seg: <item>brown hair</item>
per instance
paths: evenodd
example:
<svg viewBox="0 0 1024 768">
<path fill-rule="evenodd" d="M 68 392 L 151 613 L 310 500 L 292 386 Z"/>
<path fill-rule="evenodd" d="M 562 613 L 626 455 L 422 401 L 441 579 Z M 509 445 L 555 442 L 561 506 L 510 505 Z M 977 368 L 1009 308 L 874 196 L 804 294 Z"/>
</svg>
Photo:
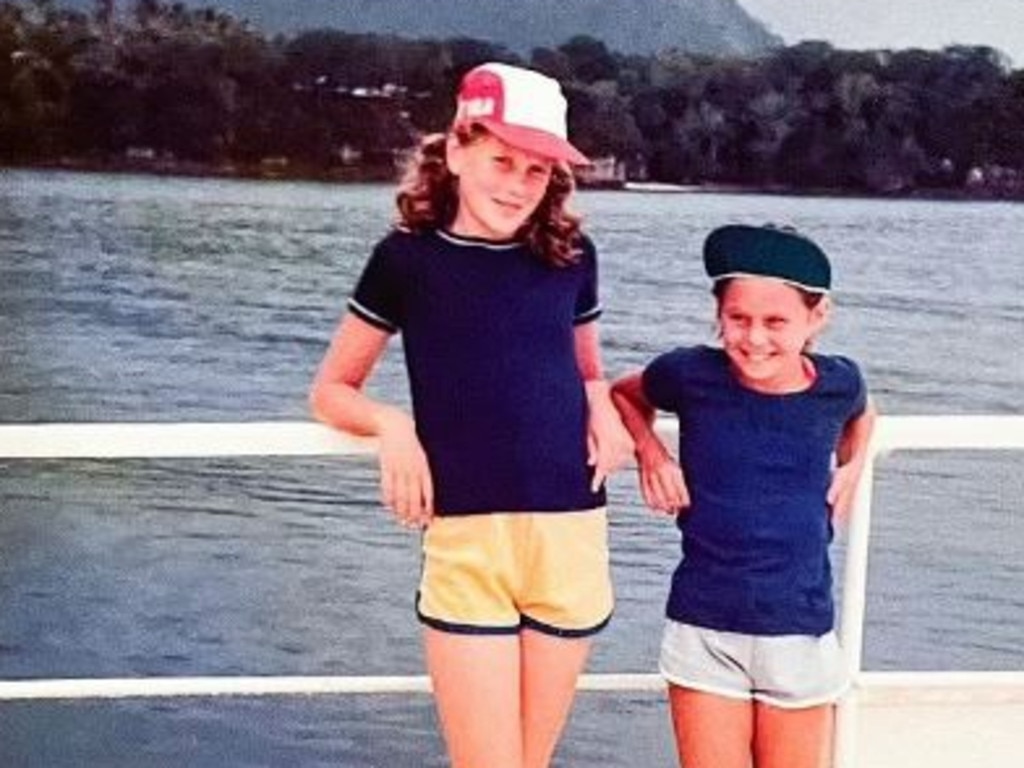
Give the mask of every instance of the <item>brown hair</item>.
<svg viewBox="0 0 1024 768">
<path fill-rule="evenodd" d="M 415 231 L 435 230 L 450 225 L 458 211 L 458 192 L 457 179 L 448 168 L 446 158 L 447 134 L 436 133 L 425 136 L 406 169 L 396 197 L 400 226 Z M 574 176 L 566 165 L 555 163 L 547 190 L 539 205 L 517 234 L 540 259 L 554 266 L 565 266 L 578 260 L 581 217 L 568 209 L 568 201 L 575 188 Z M 453 128 L 455 137 L 463 145 L 468 145 L 488 135 L 485 128 L 475 125 Z"/>
</svg>

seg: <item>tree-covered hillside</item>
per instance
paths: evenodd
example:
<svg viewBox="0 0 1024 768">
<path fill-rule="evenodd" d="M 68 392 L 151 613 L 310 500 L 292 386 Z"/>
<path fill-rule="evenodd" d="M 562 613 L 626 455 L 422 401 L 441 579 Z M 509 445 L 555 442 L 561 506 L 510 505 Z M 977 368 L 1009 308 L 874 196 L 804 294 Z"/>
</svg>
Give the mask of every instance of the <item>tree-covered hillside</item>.
<svg viewBox="0 0 1024 768">
<path fill-rule="evenodd" d="M 616 157 L 635 178 L 690 184 L 738 185 L 751 188 L 822 189 L 901 194 L 929 189 L 1024 197 L 1024 70 L 1012 71 L 1000 53 L 985 47 L 952 47 L 942 51 L 841 51 L 823 43 L 804 43 L 754 58 L 697 56 L 676 51 L 647 56 L 620 54 L 594 38 L 576 37 L 521 58 L 492 43 L 464 38 L 443 41 L 351 34 L 329 30 L 269 38 L 227 14 L 143 1 L 128 19 L 63 10 L 48 0 L 35 0 L 29 5 L 0 2 L 0 164 L 57 164 L 74 167 L 138 167 L 169 172 L 268 173 L 365 179 L 368 168 L 393 178 L 397 159 L 425 132 L 443 130 L 451 116 L 453 90 L 462 74 L 477 62 L 498 59 L 526 64 L 561 80 L 568 97 L 572 140 L 593 157 Z"/>
</svg>

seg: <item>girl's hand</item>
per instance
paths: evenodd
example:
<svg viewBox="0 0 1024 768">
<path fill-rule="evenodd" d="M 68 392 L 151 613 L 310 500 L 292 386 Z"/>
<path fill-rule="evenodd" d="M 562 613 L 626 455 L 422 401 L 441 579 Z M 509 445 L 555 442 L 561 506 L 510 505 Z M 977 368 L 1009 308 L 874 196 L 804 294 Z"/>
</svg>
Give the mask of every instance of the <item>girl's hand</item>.
<svg viewBox="0 0 1024 768">
<path fill-rule="evenodd" d="M 831 508 L 831 514 L 834 521 L 842 523 L 847 520 L 852 511 L 860 479 L 871 453 L 870 446 L 877 414 L 877 410 L 869 396 L 865 410 L 845 425 L 836 450 L 836 457 L 838 465 L 834 471 L 826 499 Z"/>
<path fill-rule="evenodd" d="M 675 515 L 690 506 L 690 497 L 681 468 L 657 438 L 652 435 L 651 439 L 638 444 L 636 454 L 640 478 L 640 487 L 645 502 L 651 509 L 671 515 Z"/>
<path fill-rule="evenodd" d="M 589 407 L 588 430 L 588 465 L 593 467 L 591 491 L 596 493 L 612 473 L 626 465 L 633 456 L 634 448 L 633 441 L 610 397 L 609 385 L 602 381 L 591 381 L 586 384 Z"/>
<path fill-rule="evenodd" d="M 860 478 L 862 473 L 862 467 L 854 463 L 848 463 L 838 467 L 834 471 L 826 499 L 830 507 L 833 520 L 838 523 L 845 523 L 852 511 L 855 501 Z"/>
<path fill-rule="evenodd" d="M 381 474 L 381 492 L 383 504 L 391 509 L 400 523 L 406 527 L 424 528 L 432 521 L 434 497 L 431 473 L 426 455 L 416 434 L 414 423 L 408 415 L 396 409 L 390 409 L 381 417 L 379 435 L 379 458 Z"/>
</svg>

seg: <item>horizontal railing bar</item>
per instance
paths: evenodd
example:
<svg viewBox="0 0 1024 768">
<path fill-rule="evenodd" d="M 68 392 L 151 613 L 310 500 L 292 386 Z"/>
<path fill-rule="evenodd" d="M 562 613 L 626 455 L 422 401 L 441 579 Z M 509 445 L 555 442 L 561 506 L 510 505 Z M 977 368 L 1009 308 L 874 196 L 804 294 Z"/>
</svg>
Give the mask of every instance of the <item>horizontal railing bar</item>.
<svg viewBox="0 0 1024 768">
<path fill-rule="evenodd" d="M 357 694 L 420 694 L 432 692 L 429 678 L 422 675 L 403 676 L 263 676 L 233 677 L 170 677 L 87 679 L 60 679 L 0 681 L 0 701 L 186 697 Z M 582 691 L 631 692 L 659 691 L 664 689 L 662 678 L 655 674 L 585 674 L 578 680 L 578 689 Z"/>
<path fill-rule="evenodd" d="M 323 455 L 327 454 L 368 455 L 376 452 L 377 440 L 350 435 L 315 422 L 175 423 L 84 423 L 0 425 L 0 458 L 183 458 L 220 456 Z"/>
<path fill-rule="evenodd" d="M 1013 450 L 1024 449 L 1024 415 L 943 415 L 939 416 L 883 416 L 878 419 L 873 445 L 877 453 L 893 450 L 961 450 L 968 449 L 991 450 Z"/>
<path fill-rule="evenodd" d="M 222 456 L 325 455 L 367 455 L 376 452 L 376 440 L 349 435 L 315 422 L 280 421 L 276 422 L 152 423 L 69 423 L 0 425 L 0 459 L 38 458 L 180 458 Z M 886 416 L 879 419 L 873 445 L 876 452 L 901 450 L 1024 449 L 1024 416 L 1002 415 L 958 416 Z M 658 424 L 659 431 L 668 436 L 674 435 L 676 428 L 672 420 L 663 417 Z"/>
<path fill-rule="evenodd" d="M 424 675 L 390 676 L 243 676 L 53 679 L 0 681 L 0 701 L 239 696 L 430 694 L 430 679 Z M 857 676 L 855 687 L 862 702 L 880 705 L 902 703 L 1024 703 L 1024 672 L 864 672 Z M 582 675 L 577 682 L 578 690 L 592 692 L 646 693 L 663 691 L 666 685 L 660 675 L 651 673 L 595 673 Z"/>
</svg>

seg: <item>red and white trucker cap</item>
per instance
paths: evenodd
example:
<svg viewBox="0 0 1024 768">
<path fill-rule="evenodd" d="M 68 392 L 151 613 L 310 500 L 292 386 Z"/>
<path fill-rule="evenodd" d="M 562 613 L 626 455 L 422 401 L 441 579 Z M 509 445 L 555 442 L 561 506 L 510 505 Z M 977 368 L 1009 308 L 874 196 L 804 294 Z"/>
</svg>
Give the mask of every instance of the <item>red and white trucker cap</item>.
<svg viewBox="0 0 1024 768">
<path fill-rule="evenodd" d="M 464 76 L 459 89 L 454 126 L 478 123 L 503 141 L 514 147 L 551 159 L 586 166 L 591 161 L 567 141 L 566 113 L 567 103 L 557 81 L 535 71 L 500 63 L 487 63 L 477 66 Z"/>
</svg>

